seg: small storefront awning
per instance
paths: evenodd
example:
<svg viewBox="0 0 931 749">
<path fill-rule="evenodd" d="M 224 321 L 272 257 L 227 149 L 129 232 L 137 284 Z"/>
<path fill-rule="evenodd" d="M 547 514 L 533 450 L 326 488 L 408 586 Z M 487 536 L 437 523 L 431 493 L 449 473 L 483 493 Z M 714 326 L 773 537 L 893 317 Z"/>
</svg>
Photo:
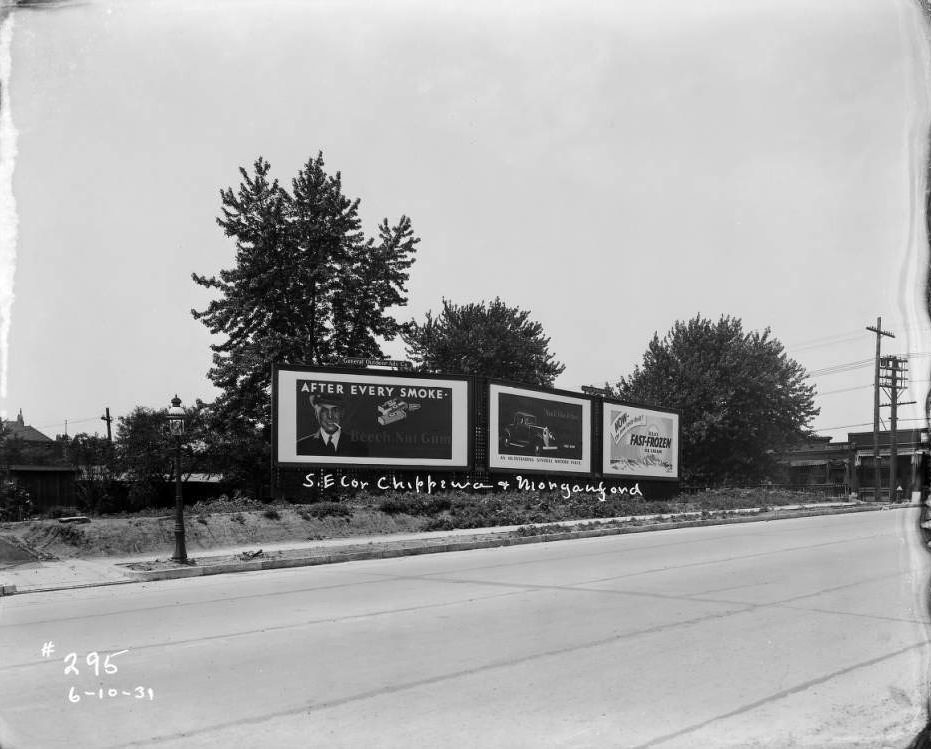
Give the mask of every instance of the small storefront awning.
<svg viewBox="0 0 931 749">
<path fill-rule="evenodd" d="M 928 449 L 914 448 L 901 448 L 897 450 L 897 456 L 918 455 L 928 455 L 930 451 Z M 858 459 L 864 457 L 873 458 L 873 449 L 865 449 L 863 450 L 857 450 L 856 456 Z M 890 450 L 887 448 L 880 448 L 880 457 L 888 458 L 890 455 Z"/>
<path fill-rule="evenodd" d="M 898 458 L 910 457 L 913 464 L 918 464 L 922 455 L 929 455 L 931 453 L 928 449 L 916 448 L 902 448 L 897 451 Z M 872 450 L 858 450 L 856 454 L 856 466 L 861 465 L 861 459 L 866 458 L 872 460 L 874 455 Z M 880 460 L 889 460 L 890 456 L 890 452 L 888 448 L 884 449 L 881 448 L 879 452 Z"/>
</svg>

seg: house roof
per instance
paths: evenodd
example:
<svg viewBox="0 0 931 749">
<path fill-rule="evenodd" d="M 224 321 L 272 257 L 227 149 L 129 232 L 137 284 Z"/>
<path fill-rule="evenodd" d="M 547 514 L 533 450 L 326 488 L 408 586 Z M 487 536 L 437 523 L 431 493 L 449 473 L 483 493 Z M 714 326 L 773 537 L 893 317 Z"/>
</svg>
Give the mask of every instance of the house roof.
<svg viewBox="0 0 931 749">
<path fill-rule="evenodd" d="M 54 442 L 54 440 L 31 426 L 25 425 L 23 418 L 21 409 L 15 420 L 3 420 L 2 424 L 9 437 L 21 439 L 26 442 L 32 442 L 47 443 Z"/>
<path fill-rule="evenodd" d="M 73 466 L 30 465 L 20 464 L 9 465 L 10 471 L 14 473 L 67 473 L 76 474 L 80 473 L 80 469 Z"/>
</svg>

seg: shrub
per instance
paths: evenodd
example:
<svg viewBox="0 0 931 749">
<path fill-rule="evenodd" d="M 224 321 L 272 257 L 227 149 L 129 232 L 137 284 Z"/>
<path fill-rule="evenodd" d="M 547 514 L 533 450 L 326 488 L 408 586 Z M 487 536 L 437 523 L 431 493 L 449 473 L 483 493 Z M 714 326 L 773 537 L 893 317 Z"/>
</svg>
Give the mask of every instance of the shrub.
<svg viewBox="0 0 931 749">
<path fill-rule="evenodd" d="M 237 513 L 233 515 L 231 519 L 235 522 L 237 522 L 241 524 L 245 524 L 245 518 L 241 513 Z"/>
<path fill-rule="evenodd" d="M 222 495 L 218 497 L 196 502 L 192 507 L 195 512 L 222 513 L 231 513 L 261 510 L 265 507 L 263 503 L 247 496 L 237 490 L 231 495 Z"/>
<path fill-rule="evenodd" d="M 396 496 L 382 500 L 378 505 L 378 509 L 382 512 L 392 515 L 397 514 L 407 514 L 412 515 L 417 514 L 416 507 L 418 503 L 417 500 L 411 497 Z"/>
<path fill-rule="evenodd" d="M 27 518 L 33 511 L 33 505 L 30 494 L 25 488 L 21 487 L 14 482 L 5 482 L 0 488 L 0 520 L 7 521 L 21 521 Z"/>
<path fill-rule="evenodd" d="M 58 537 L 63 542 L 73 546 L 80 546 L 85 540 L 84 533 L 76 526 L 68 524 L 63 524 L 58 527 Z"/>
<path fill-rule="evenodd" d="M 128 488 L 113 479 L 78 480 L 75 485 L 76 497 L 76 503 L 81 511 L 93 515 L 115 514 L 126 511 L 129 507 L 128 494 Z"/>
<path fill-rule="evenodd" d="M 379 510 L 389 515 L 400 514 L 434 516 L 444 511 L 451 509 L 452 504 L 451 500 L 445 497 L 433 496 L 426 498 L 415 496 L 398 495 L 382 500 L 378 506 Z"/>
<path fill-rule="evenodd" d="M 458 527 L 449 517 L 439 517 L 426 522 L 423 527 L 423 531 L 447 531 L 452 530 Z"/>
<path fill-rule="evenodd" d="M 277 510 L 273 508 L 269 508 L 264 511 L 263 514 L 264 517 L 270 520 L 281 520 L 281 515 Z"/>
<path fill-rule="evenodd" d="M 328 517 L 351 517 L 353 513 L 351 508 L 344 504 L 337 502 L 320 502 L 310 506 L 306 510 L 298 512 L 303 519 L 322 519 Z"/>
</svg>

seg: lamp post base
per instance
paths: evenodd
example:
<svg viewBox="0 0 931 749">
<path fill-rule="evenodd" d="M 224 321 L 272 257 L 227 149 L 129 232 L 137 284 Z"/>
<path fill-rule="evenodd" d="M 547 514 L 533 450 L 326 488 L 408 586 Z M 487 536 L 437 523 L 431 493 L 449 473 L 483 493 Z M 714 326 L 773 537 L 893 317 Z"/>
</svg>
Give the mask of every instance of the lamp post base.
<svg viewBox="0 0 931 749">
<path fill-rule="evenodd" d="M 183 529 L 179 531 L 176 527 L 175 534 L 175 550 L 174 554 L 171 558 L 172 561 L 185 564 L 189 563 L 186 551 L 184 535 Z"/>
<path fill-rule="evenodd" d="M 184 564 L 188 563 L 185 540 L 185 532 L 183 514 L 183 503 L 181 487 L 181 455 L 180 438 L 176 442 L 176 508 L 174 529 L 175 541 L 175 551 L 172 561 Z"/>
</svg>

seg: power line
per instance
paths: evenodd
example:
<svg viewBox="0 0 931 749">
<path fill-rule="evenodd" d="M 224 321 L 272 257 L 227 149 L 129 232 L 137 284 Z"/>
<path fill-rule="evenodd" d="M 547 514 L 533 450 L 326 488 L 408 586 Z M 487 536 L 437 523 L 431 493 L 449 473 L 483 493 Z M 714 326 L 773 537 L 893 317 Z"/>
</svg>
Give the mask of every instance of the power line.
<svg viewBox="0 0 931 749">
<path fill-rule="evenodd" d="M 873 385 L 862 385 L 853 387 L 835 390 L 831 391 L 819 392 L 816 393 L 816 396 L 820 396 L 841 393 L 849 392 L 857 390 L 868 389 L 872 389 Z"/>
<path fill-rule="evenodd" d="M 874 385 L 860 385 L 862 386 L 857 386 L 829 391 L 817 392 L 814 395 L 819 396 L 848 392 L 865 389 L 871 389 Z M 910 379 L 909 384 L 926 383 L 931 382 L 929 379 Z"/>
<path fill-rule="evenodd" d="M 838 332 L 819 337 L 806 340 L 791 344 L 785 344 L 786 349 L 794 351 L 831 346 L 839 343 L 862 340 L 862 330 L 858 329 L 851 329 L 846 331 Z M 929 332 L 928 324 L 923 324 L 916 326 L 908 326 L 904 329 L 908 332 Z"/>
<path fill-rule="evenodd" d="M 874 359 L 870 358 L 856 361 L 840 363 L 832 365 L 816 370 L 808 371 L 808 375 L 813 377 L 834 374 L 849 371 L 870 365 L 874 363 Z M 905 355 L 909 358 L 918 358 L 931 356 L 931 352 L 912 352 Z"/>
<path fill-rule="evenodd" d="M 809 341 L 785 347 L 794 351 L 831 346 L 841 343 L 862 339 L 862 332 L 858 330 L 849 334 L 842 334 L 815 339 Z"/>
<path fill-rule="evenodd" d="M 66 423 L 71 425 L 76 424 L 84 423 L 92 421 L 96 421 L 99 417 L 90 417 L 77 420 L 68 419 L 63 421 L 36 427 L 38 429 L 48 429 L 65 425 Z"/>
<path fill-rule="evenodd" d="M 815 431 L 823 432 L 826 431 L 834 431 L 862 426 L 872 426 L 872 422 L 864 422 L 866 423 L 851 424 L 832 427 L 817 427 Z M 904 418 L 906 419 L 899 418 L 898 421 L 925 421 L 926 417 L 914 417 L 912 418 Z"/>
<path fill-rule="evenodd" d="M 809 376 L 821 376 L 849 371 L 868 366 L 873 365 L 873 359 L 864 359 L 855 361 L 832 365 L 818 370 L 814 370 L 808 373 Z"/>
</svg>

